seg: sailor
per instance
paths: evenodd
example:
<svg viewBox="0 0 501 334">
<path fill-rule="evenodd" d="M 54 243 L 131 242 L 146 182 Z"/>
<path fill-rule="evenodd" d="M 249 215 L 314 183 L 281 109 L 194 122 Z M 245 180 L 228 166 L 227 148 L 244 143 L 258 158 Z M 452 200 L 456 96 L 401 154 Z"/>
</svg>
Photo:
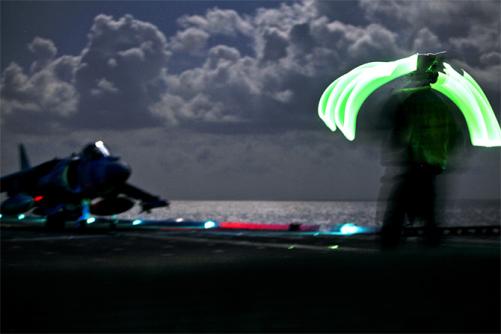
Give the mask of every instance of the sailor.
<svg viewBox="0 0 501 334">
<path fill-rule="evenodd" d="M 381 243 L 383 248 L 395 248 L 399 244 L 406 216 L 410 223 L 417 221 L 424 223 L 424 241 L 430 245 L 439 245 L 440 237 L 436 205 L 437 191 L 437 176 L 444 173 L 448 168 L 451 154 L 461 140 L 461 132 L 453 113 L 460 114 L 444 96 L 430 88 L 430 84 L 436 81 L 441 65 L 438 55 L 420 55 L 418 62 L 418 69 L 408 77 L 408 83 L 405 88 L 397 90 L 386 105 L 393 116 L 392 128 L 382 154 L 382 163 L 385 169 L 380 192 L 380 200 L 386 203 L 382 217 Z"/>
</svg>

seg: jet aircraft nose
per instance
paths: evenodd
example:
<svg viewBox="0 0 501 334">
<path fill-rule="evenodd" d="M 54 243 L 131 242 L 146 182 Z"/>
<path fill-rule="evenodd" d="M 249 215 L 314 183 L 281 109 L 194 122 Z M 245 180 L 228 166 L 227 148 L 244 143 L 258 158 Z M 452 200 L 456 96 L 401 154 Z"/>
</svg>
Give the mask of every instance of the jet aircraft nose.
<svg viewBox="0 0 501 334">
<path fill-rule="evenodd" d="M 125 164 L 119 162 L 115 162 L 110 164 L 106 166 L 106 179 L 110 182 L 115 184 L 116 183 L 122 183 L 126 181 L 129 177 L 131 173 L 130 167 Z"/>
</svg>

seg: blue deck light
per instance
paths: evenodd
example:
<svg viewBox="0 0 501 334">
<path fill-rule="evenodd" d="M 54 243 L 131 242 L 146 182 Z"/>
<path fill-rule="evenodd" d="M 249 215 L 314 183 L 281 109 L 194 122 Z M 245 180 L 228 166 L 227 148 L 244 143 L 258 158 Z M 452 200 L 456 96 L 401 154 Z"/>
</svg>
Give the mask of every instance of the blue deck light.
<svg viewBox="0 0 501 334">
<path fill-rule="evenodd" d="M 362 229 L 354 224 L 352 223 L 344 223 L 340 228 L 340 233 L 343 235 L 350 235 L 358 233 L 360 233 Z"/>
<path fill-rule="evenodd" d="M 207 229 L 215 228 L 216 227 L 216 223 L 214 221 L 210 220 L 209 220 L 204 223 L 204 228 Z"/>
</svg>

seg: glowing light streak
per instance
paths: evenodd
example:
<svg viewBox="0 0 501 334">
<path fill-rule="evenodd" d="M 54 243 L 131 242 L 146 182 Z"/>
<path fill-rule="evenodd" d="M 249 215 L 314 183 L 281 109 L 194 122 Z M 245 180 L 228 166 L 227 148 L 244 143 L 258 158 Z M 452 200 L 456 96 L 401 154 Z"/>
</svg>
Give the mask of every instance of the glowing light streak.
<svg viewBox="0 0 501 334">
<path fill-rule="evenodd" d="M 483 91 L 473 78 L 465 71 L 462 76 L 457 72 L 448 64 L 444 62 L 444 73 L 440 73 L 436 83 L 429 86 L 446 96 L 459 108 L 465 119 L 467 124 L 471 143 L 475 146 L 483 146 L 488 147 L 501 146 L 501 130 L 491 106 Z"/>
<path fill-rule="evenodd" d="M 350 141 L 354 140 L 356 129 L 356 121 L 359 110 L 364 102 L 370 94 L 383 85 L 399 77 L 417 70 L 417 54 L 409 57 L 390 62 L 374 62 L 362 65 L 345 74 L 336 80 L 324 91 L 319 102 L 318 109 L 319 116 L 330 129 L 334 131 L 338 128 L 345 136 Z"/>
<path fill-rule="evenodd" d="M 142 224 L 142 220 L 138 219 L 136 219 L 132 221 L 132 225 L 134 225 L 134 226 Z"/>
<path fill-rule="evenodd" d="M 339 248 L 339 245 L 332 245 L 327 247 L 329 248 L 327 249 L 335 250 Z"/>
<path fill-rule="evenodd" d="M 178 218 L 174 221 L 178 222 L 182 222 L 185 220 L 182 218 Z"/>
<path fill-rule="evenodd" d="M 18 220 L 22 220 L 25 219 L 26 215 L 25 217 L 25 214 L 19 214 L 17 217 Z"/>
<path fill-rule="evenodd" d="M 38 196 L 36 196 L 32 199 L 36 202 L 40 202 L 39 201 L 43 200 L 44 196 L 40 195 Z"/>
<path fill-rule="evenodd" d="M 0 220 L 3 216 L 0 212 Z"/>
<path fill-rule="evenodd" d="M 90 217 L 86 219 L 86 223 L 89 224 L 91 224 L 95 222 L 96 220 L 96 218 L 94 217 Z"/>
<path fill-rule="evenodd" d="M 390 62 L 373 62 L 362 65 L 343 75 L 337 79 L 326 88 L 321 97 L 318 106 L 318 115 L 330 130 L 334 131 L 338 128 L 348 140 L 354 141 L 356 133 L 356 122 L 359 110 L 366 99 L 376 90 L 383 85 L 404 75 L 416 71 L 417 67 L 418 53 L 409 57 Z M 440 72 L 436 83 L 429 85 L 434 89 L 446 96 L 457 105 L 465 118 L 468 128 L 472 145 L 489 147 L 501 146 L 501 129 L 487 97 L 474 79 L 464 71 L 464 75 L 460 75 L 448 64 L 444 62 L 444 73 Z"/>
</svg>

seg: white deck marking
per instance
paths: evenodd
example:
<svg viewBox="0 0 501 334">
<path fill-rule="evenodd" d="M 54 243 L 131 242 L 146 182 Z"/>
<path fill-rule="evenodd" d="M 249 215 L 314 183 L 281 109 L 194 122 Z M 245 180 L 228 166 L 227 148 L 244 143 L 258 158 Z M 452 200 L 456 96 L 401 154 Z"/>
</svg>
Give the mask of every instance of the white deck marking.
<svg viewBox="0 0 501 334">
<path fill-rule="evenodd" d="M 236 240 L 205 238 L 192 237 L 148 235 L 137 233 L 124 233 L 123 235 L 147 239 L 162 240 L 179 241 L 199 243 L 214 243 L 238 246 L 255 247 L 262 247 L 275 248 L 289 250 L 299 249 L 300 250 L 305 250 L 329 252 L 348 252 L 369 253 L 373 253 L 378 251 L 377 249 L 369 248 L 360 248 L 341 246 L 340 245 L 335 249 L 330 249 L 328 245 L 324 246 L 318 246 L 293 243 L 279 243 L 273 242 L 273 243 Z"/>
</svg>

